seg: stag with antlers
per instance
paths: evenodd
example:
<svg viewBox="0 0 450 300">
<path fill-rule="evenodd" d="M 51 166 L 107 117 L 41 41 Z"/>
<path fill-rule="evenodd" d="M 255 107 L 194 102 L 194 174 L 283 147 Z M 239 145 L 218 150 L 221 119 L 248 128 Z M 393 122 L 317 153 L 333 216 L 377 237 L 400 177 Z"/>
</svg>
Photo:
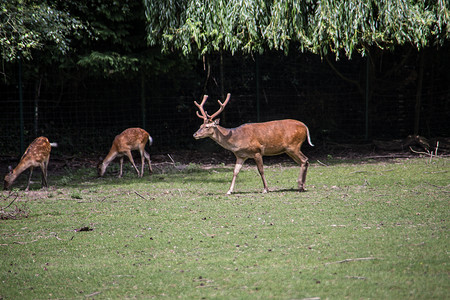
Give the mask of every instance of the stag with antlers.
<svg viewBox="0 0 450 300">
<path fill-rule="evenodd" d="M 211 115 L 206 112 L 203 107 L 208 97 L 206 94 L 201 103 L 194 102 L 198 109 L 197 116 L 203 120 L 203 123 L 197 131 L 193 135 L 195 139 L 210 138 L 224 148 L 233 152 L 236 157 L 236 163 L 234 169 L 231 185 L 227 194 L 231 194 L 234 189 L 236 178 L 244 162 L 249 158 L 254 159 L 263 182 L 264 188 L 263 192 L 267 194 L 268 190 L 267 182 L 264 176 L 263 160 L 263 156 L 271 156 L 285 153 L 300 165 L 300 173 L 298 179 L 298 187 L 300 192 L 305 191 L 304 187 L 308 165 L 308 159 L 300 150 L 302 144 L 307 139 L 309 144 L 312 146 L 308 128 L 305 124 L 299 121 L 290 119 L 272 121 L 261 123 L 250 123 L 244 124 L 236 128 L 225 128 L 219 125 L 219 119 L 215 119 L 224 109 L 232 96 L 228 94 L 224 102 L 218 101 L 220 107 L 218 111 Z"/>
</svg>

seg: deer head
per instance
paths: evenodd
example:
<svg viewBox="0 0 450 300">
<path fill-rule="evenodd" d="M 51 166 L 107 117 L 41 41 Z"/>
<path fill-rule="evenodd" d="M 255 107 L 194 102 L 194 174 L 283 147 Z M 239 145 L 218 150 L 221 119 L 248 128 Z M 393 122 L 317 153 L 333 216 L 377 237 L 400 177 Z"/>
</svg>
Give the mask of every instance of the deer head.
<svg viewBox="0 0 450 300">
<path fill-rule="evenodd" d="M 14 175 L 12 166 L 9 166 L 8 168 L 8 172 L 9 171 L 7 175 L 5 175 L 4 180 L 4 190 L 8 190 L 17 176 Z"/>
<path fill-rule="evenodd" d="M 199 118 L 203 119 L 204 123 L 200 127 L 193 135 L 195 139 L 199 139 L 209 137 L 213 135 L 215 129 L 219 123 L 220 119 L 214 119 L 222 112 L 229 101 L 231 95 L 229 92 L 223 104 L 219 99 L 218 102 L 220 106 L 218 111 L 211 115 L 206 112 L 203 107 L 208 97 L 207 95 L 204 95 L 202 102 L 199 105 L 195 100 L 194 103 L 199 109 L 196 113 Z"/>
</svg>

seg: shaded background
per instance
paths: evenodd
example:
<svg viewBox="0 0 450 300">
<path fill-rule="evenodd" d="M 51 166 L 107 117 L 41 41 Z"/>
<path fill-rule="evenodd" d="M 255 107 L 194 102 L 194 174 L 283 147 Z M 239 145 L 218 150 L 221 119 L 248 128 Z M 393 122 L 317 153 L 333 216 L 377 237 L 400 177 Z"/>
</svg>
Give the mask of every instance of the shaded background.
<svg viewBox="0 0 450 300">
<path fill-rule="evenodd" d="M 151 152 L 192 151 L 224 151 L 211 140 L 195 141 L 192 135 L 203 122 L 196 116 L 194 100 L 200 101 L 205 93 L 210 96 L 205 108 L 211 113 L 218 109 L 217 99 L 224 99 L 227 92 L 232 94 L 231 100 L 220 117 L 222 126 L 235 127 L 243 123 L 289 118 L 301 120 L 309 127 L 316 152 L 327 152 L 330 146 L 346 144 L 373 146 L 372 141 L 403 139 L 412 134 L 435 140 L 450 136 L 450 46 L 448 36 L 448 4 L 443 2 L 418 3 L 411 1 L 368 2 L 366 6 L 350 1 L 343 5 L 341 1 L 303 1 L 290 3 L 301 7 L 280 6 L 280 1 L 271 2 L 264 15 L 217 19 L 229 12 L 217 1 L 191 5 L 189 1 L 164 2 L 152 1 L 70 0 L 26 1 L 13 0 L 0 3 L 0 34 L 2 61 L 0 68 L 0 157 L 20 157 L 25 147 L 38 136 L 43 135 L 60 145 L 55 153 L 80 157 L 107 152 L 115 136 L 128 127 L 141 127 L 149 131 L 154 140 Z M 303 11 L 305 15 L 296 16 L 311 18 L 308 31 L 323 32 L 317 50 L 299 51 L 306 45 L 294 39 L 282 44 L 277 51 L 266 43 L 274 39 L 250 35 L 277 21 L 287 22 L 295 11 Z M 225 45 L 205 52 L 203 47 L 210 47 L 216 43 L 214 32 L 222 28 L 221 22 L 236 22 L 232 30 L 245 30 L 249 36 L 233 31 L 224 33 L 238 38 L 242 46 L 260 41 L 264 54 L 258 48 L 248 51 Z M 353 26 L 369 26 L 376 26 L 375 40 L 352 40 Z M 240 1 L 233 1 L 231 12 L 237 13 L 246 8 L 257 10 L 269 2 L 250 2 L 244 7 Z M 179 44 L 162 46 L 164 38 L 173 33 L 181 35 L 173 40 Z M 194 23 L 179 19 L 185 7 L 189 7 Z M 346 47 L 342 41 L 354 46 L 352 55 Z M 361 13 L 364 18 L 351 19 L 355 12 Z M 252 30 L 247 21 L 258 21 Z M 337 37 L 332 34 L 336 25 L 340 33 Z M 184 53 L 190 41 L 193 51 Z M 195 46 L 194 39 L 204 44 Z M 277 12 L 284 16 L 279 21 Z M 151 47 L 147 42 L 155 40 Z"/>
<path fill-rule="evenodd" d="M 39 77 L 30 79 L 27 75 L 33 67 L 33 63 L 23 63 L 23 101 L 25 140 L 26 146 L 37 136 L 44 135 L 60 144 L 59 151 L 68 155 L 101 153 L 107 151 L 115 135 L 127 128 L 137 126 L 147 129 L 155 140 L 151 151 L 186 150 L 220 150 L 212 141 L 195 141 L 192 136 L 202 122 L 195 114 L 194 100 L 200 101 L 205 92 L 210 96 L 206 107 L 211 113 L 219 108 L 216 101 L 228 92 L 232 94 L 231 100 L 221 116 L 221 124 L 226 127 L 234 127 L 243 123 L 288 118 L 300 119 L 310 127 L 313 142 L 317 145 L 332 143 L 364 143 L 376 139 L 402 139 L 414 132 L 414 124 L 418 117 L 419 134 L 428 138 L 449 137 L 450 98 L 449 49 L 445 47 L 440 49 L 426 51 L 419 105 L 417 101 L 420 60 L 419 53 L 406 49 L 402 51 L 383 53 L 382 62 L 367 83 L 367 61 L 361 57 L 328 62 L 313 54 L 297 54 L 267 53 L 258 57 L 238 55 L 210 55 L 204 59 L 173 57 L 175 67 L 154 77 L 104 78 L 93 76 L 83 69 L 73 74 L 50 68 Z M 18 82 L 18 63 L 8 65 L 9 81 L 0 82 L 0 155 L 19 155 L 20 149 L 19 132 L 20 128 Z M 398 67 L 398 61 L 406 58 L 406 62 Z M 369 83 L 370 98 L 365 92 Z M 418 104 L 420 115 L 415 115 Z"/>
</svg>

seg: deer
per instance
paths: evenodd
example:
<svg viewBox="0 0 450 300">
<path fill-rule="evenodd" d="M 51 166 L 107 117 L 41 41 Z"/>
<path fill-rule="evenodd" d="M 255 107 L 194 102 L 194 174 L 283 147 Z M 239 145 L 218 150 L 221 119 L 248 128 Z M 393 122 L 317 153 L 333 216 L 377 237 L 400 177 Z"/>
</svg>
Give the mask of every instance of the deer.
<svg viewBox="0 0 450 300">
<path fill-rule="evenodd" d="M 147 141 L 151 147 L 153 140 L 149 133 L 143 129 L 139 128 L 128 128 L 118 135 L 115 138 L 108 154 L 104 159 L 100 161 L 97 167 L 99 176 L 102 177 L 105 173 L 107 167 L 116 157 L 120 157 L 120 171 L 118 177 L 121 178 L 123 173 L 123 164 L 124 156 L 127 156 L 137 173 L 138 177 L 143 177 L 144 171 L 145 159 L 148 163 L 150 173 L 154 173 L 151 166 L 150 155 L 144 150 L 147 143 Z M 139 171 L 134 162 L 131 152 L 134 150 L 139 150 L 141 157 L 141 171 Z"/>
<path fill-rule="evenodd" d="M 25 152 L 21 158 L 19 163 L 14 169 L 9 165 L 9 172 L 4 178 L 4 190 L 8 190 L 20 174 L 26 170 L 30 168 L 30 172 L 28 182 L 25 191 L 28 191 L 30 184 L 34 167 L 40 167 L 42 171 L 42 187 L 46 189 L 48 188 L 47 174 L 48 174 L 47 170 L 50 157 L 51 147 L 57 147 L 57 143 L 50 143 L 47 137 L 42 136 L 35 139 L 27 148 Z"/>
<path fill-rule="evenodd" d="M 234 153 L 236 160 L 231 185 L 227 193 L 229 195 L 233 193 L 237 176 L 246 160 L 251 157 L 255 161 L 264 186 L 263 193 L 268 193 L 268 186 L 264 175 L 263 156 L 270 156 L 279 155 L 285 153 L 300 165 L 300 171 L 298 179 L 298 189 L 301 193 L 305 191 L 304 187 L 309 163 L 307 158 L 300 150 L 303 143 L 307 138 L 309 145 L 314 146 L 311 141 L 308 127 L 303 123 L 299 121 L 291 119 L 278 120 L 259 123 L 247 123 L 235 128 L 225 128 L 219 125 L 219 119 L 215 119 L 224 109 L 230 99 L 231 95 L 229 92 L 224 102 L 219 101 L 220 109 L 210 116 L 204 109 L 204 105 L 209 96 L 205 94 L 202 101 L 199 105 L 195 100 L 194 104 L 198 107 L 197 116 L 203 120 L 203 124 L 200 127 L 192 136 L 196 139 L 210 138 L 222 147 Z"/>
</svg>

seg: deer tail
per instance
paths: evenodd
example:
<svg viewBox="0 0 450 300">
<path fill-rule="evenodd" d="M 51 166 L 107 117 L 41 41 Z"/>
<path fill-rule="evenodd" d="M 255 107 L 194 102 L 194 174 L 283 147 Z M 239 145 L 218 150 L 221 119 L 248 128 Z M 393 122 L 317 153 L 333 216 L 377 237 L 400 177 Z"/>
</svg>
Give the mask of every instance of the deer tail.
<svg viewBox="0 0 450 300">
<path fill-rule="evenodd" d="M 307 137 L 308 143 L 312 146 L 314 146 L 311 141 L 310 136 L 309 130 L 307 126 L 305 126 L 307 130 Z"/>
</svg>

